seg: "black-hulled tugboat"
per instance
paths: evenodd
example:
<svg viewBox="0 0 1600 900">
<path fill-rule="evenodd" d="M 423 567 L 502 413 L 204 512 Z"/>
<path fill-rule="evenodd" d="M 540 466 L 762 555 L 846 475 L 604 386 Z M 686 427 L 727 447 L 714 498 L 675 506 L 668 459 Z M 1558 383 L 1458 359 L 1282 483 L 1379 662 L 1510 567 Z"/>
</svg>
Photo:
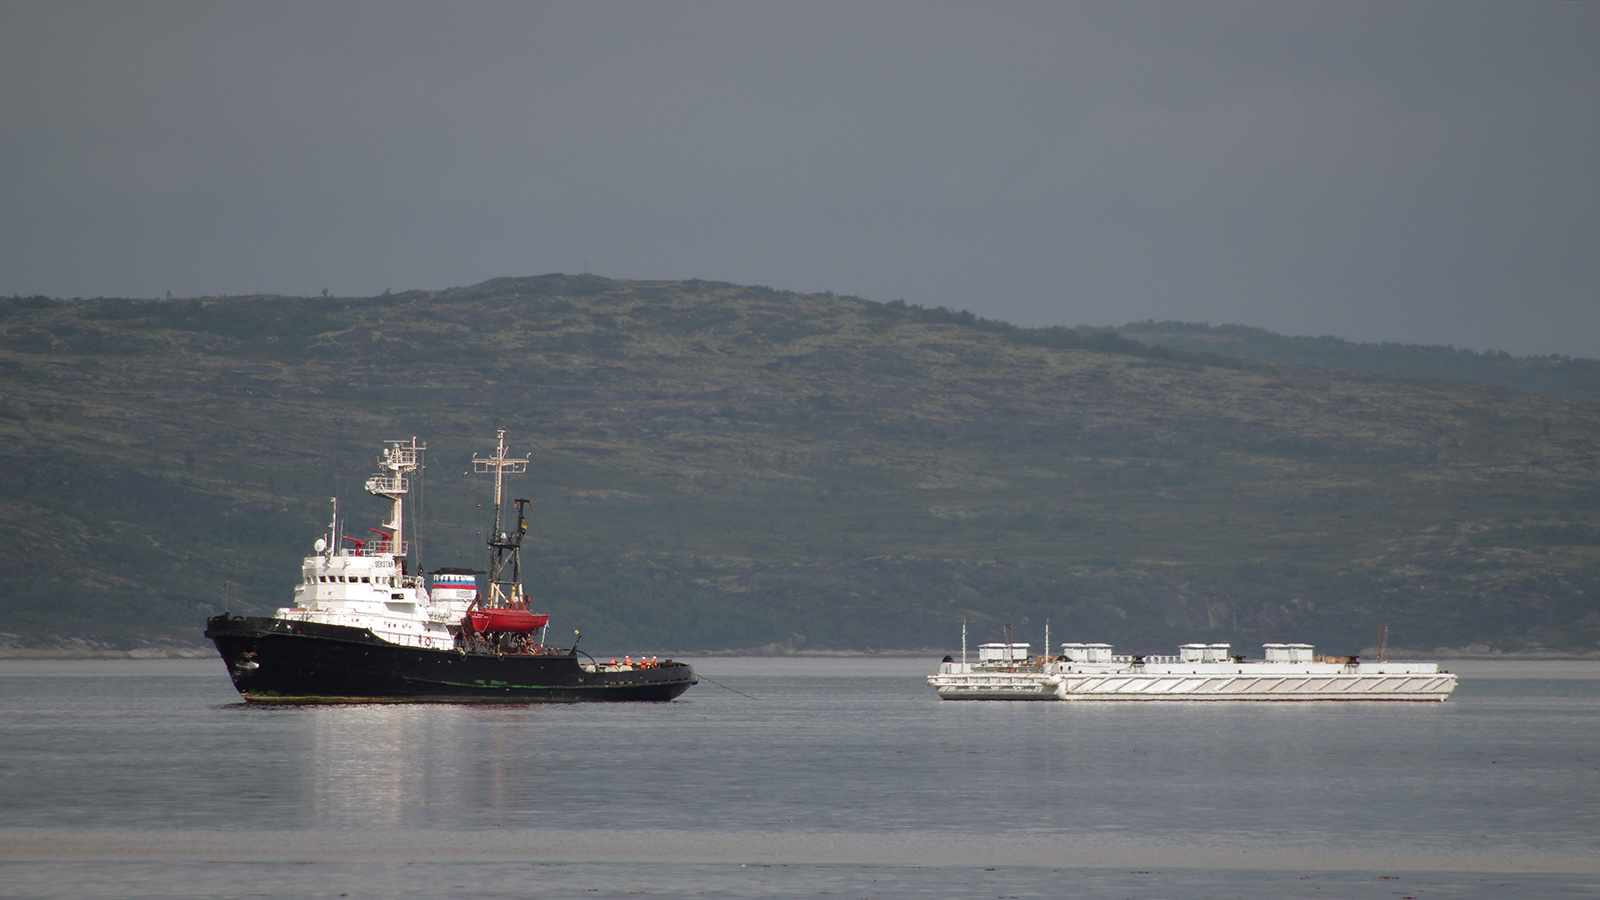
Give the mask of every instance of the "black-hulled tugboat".
<svg viewBox="0 0 1600 900">
<path fill-rule="evenodd" d="M 341 535 L 336 503 L 328 537 L 316 540 L 314 555 L 306 557 L 292 606 L 278 609 L 271 617 L 221 615 L 208 619 L 206 636 L 214 641 L 237 690 L 249 701 L 306 702 L 430 701 L 479 702 L 668 701 L 698 682 L 689 664 L 651 658 L 597 661 L 573 647 L 560 649 L 547 644 L 548 616 L 532 612 L 522 584 L 520 550 L 526 529 L 526 500 L 515 500 L 516 524 L 508 529 L 502 517 L 504 474 L 525 472 L 528 458 L 508 458 L 502 429 L 494 457 L 473 459 L 476 472 L 494 475 L 494 515 L 486 589 L 478 591 L 476 572 L 457 568 L 436 570 L 430 587 L 422 575 L 408 573 L 408 547 L 404 539 L 403 499 L 410 489 L 410 474 L 421 467 L 423 444 L 389 441 L 380 464 L 383 472 L 368 479 L 366 491 L 392 501 L 391 518 L 366 541 Z"/>
</svg>

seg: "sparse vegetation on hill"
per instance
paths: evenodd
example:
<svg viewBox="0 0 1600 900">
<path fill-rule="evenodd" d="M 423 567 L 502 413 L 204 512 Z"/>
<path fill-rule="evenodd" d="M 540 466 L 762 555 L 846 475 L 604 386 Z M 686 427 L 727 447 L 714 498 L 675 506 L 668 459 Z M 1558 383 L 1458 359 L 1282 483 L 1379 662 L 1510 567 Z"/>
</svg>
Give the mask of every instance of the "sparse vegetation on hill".
<svg viewBox="0 0 1600 900">
<path fill-rule="evenodd" d="M 462 473 L 502 426 L 535 463 L 511 489 L 535 500 L 532 587 L 561 627 L 578 627 L 600 649 L 879 649 L 954 645 L 963 619 L 984 640 L 1010 621 L 1037 646 L 1047 619 L 1054 639 L 1113 640 L 1136 652 L 1168 651 L 1179 640 L 1310 640 L 1335 653 L 1370 647 L 1382 622 L 1398 645 L 1595 650 L 1600 644 L 1600 502 L 1595 404 L 1488 387 L 1303 368 L 1188 352 L 1102 332 L 1021 329 L 958 312 L 705 282 L 637 282 L 555 275 L 369 298 L 240 297 L 175 300 L 0 300 L 0 588 L 0 628 L 17 647 L 84 638 L 108 647 L 197 638 L 205 614 L 281 606 L 336 494 L 347 514 L 377 523 L 382 503 L 359 492 L 383 439 L 419 434 L 430 446 L 418 513 L 423 566 L 481 564 L 486 484 Z"/>
</svg>

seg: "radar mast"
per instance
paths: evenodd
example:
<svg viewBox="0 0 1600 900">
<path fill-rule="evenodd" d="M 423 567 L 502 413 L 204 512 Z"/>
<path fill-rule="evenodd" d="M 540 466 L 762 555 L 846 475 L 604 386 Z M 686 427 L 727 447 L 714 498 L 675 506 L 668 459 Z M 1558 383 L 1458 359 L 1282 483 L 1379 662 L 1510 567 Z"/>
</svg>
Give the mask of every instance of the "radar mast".
<svg viewBox="0 0 1600 900">
<path fill-rule="evenodd" d="M 490 550 L 490 566 L 487 602 L 479 605 L 489 608 L 502 608 L 521 599 L 520 546 L 527 527 L 523 509 L 528 500 L 515 500 L 518 515 L 515 529 L 510 534 L 502 527 L 503 478 L 505 474 L 520 474 L 526 472 L 529 457 L 508 457 L 504 439 L 505 429 L 497 430 L 497 448 L 494 456 L 487 458 L 473 457 L 474 471 L 479 474 L 494 473 L 494 510 L 493 527 L 488 543 Z M 511 570 L 509 578 L 505 572 L 508 564 Z"/>
</svg>

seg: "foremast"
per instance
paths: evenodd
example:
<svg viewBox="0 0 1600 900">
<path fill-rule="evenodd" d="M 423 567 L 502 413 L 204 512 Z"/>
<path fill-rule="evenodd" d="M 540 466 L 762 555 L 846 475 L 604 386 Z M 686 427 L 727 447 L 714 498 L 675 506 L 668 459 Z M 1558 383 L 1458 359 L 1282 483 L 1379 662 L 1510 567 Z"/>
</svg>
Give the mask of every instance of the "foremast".
<svg viewBox="0 0 1600 900">
<path fill-rule="evenodd" d="M 365 487 L 370 494 L 388 499 L 391 503 L 390 518 L 382 525 L 388 532 L 378 532 L 381 537 L 373 553 L 392 556 L 400 570 L 404 572 L 404 561 L 410 549 L 404 540 L 404 498 L 411 488 L 408 474 L 422 468 L 422 452 L 427 448 L 414 437 L 407 441 L 387 441 L 379 467 L 385 471 L 368 478 Z"/>
<path fill-rule="evenodd" d="M 520 571 L 520 546 L 528 527 L 523 508 L 530 501 L 519 499 L 514 501 L 517 512 L 517 525 L 509 531 L 503 526 L 504 474 L 520 474 L 526 472 L 530 457 L 508 457 L 503 428 L 497 430 L 497 447 L 493 456 L 488 458 L 473 457 L 474 471 L 479 474 L 494 473 L 494 509 L 493 526 L 488 545 L 490 549 L 490 564 L 487 595 L 478 606 L 491 609 L 502 609 L 525 603 Z"/>
</svg>

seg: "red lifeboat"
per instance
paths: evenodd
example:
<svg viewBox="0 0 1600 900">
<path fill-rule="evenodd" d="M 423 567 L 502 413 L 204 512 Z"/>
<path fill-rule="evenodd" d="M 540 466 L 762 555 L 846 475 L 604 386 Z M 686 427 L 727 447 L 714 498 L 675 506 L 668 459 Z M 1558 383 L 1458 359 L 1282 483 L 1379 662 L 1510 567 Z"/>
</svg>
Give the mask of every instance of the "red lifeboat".
<svg viewBox="0 0 1600 900">
<path fill-rule="evenodd" d="M 510 608 L 474 608 L 468 613 L 466 618 L 475 632 L 480 634 L 493 632 L 530 634 L 541 630 L 548 622 L 548 615 L 535 614 L 524 609 Z"/>
</svg>

